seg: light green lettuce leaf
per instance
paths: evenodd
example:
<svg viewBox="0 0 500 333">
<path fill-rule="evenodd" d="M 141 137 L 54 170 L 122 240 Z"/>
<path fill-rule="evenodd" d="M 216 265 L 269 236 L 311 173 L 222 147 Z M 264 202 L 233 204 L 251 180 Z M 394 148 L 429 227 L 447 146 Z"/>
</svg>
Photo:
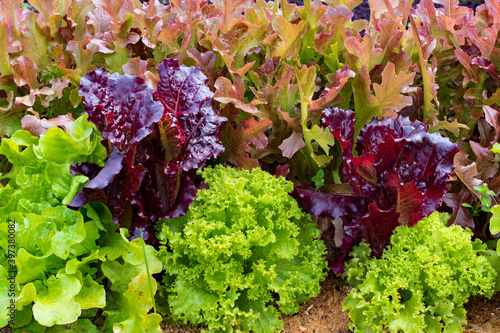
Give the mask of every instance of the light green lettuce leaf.
<svg viewBox="0 0 500 333">
<path fill-rule="evenodd" d="M 43 280 L 45 276 L 45 272 L 47 271 L 47 258 L 53 256 L 52 254 L 48 254 L 40 257 L 32 255 L 23 248 L 19 248 L 16 258 L 16 262 L 18 267 L 17 283 L 20 285 L 23 285 L 29 282 L 37 280 Z"/>
<path fill-rule="evenodd" d="M 8 273 L 6 269 L 0 264 L 0 326 L 2 327 L 6 326 L 10 319 L 9 314 L 8 308 L 11 303 L 11 299 L 16 299 L 13 297 L 9 297 L 10 282 L 8 278 Z"/>
<path fill-rule="evenodd" d="M 11 215 L 18 224 L 18 227 L 16 231 L 16 241 L 18 245 L 31 254 L 43 256 L 52 254 L 52 247 L 51 240 L 56 231 L 56 225 L 51 219 L 37 214 L 29 213 L 24 216 L 24 219 L 22 215 Z"/>
<path fill-rule="evenodd" d="M 95 133 L 95 126 L 87 121 L 88 115 L 84 115 L 76 120 L 73 126 L 73 134 L 65 131 L 58 127 L 51 127 L 44 135 L 40 137 L 39 144 L 34 146 L 33 150 L 37 157 L 58 164 L 69 164 L 85 162 L 101 162 L 107 155 L 105 150 L 98 140 L 100 135 Z"/>
<path fill-rule="evenodd" d="M 82 287 L 81 282 L 74 276 L 64 274 L 57 278 L 50 276 L 46 283 L 46 289 L 37 290 L 37 294 L 33 308 L 33 315 L 37 322 L 45 326 L 52 326 L 56 324 L 61 325 L 71 323 L 77 320 L 81 313 L 81 308 L 74 298 L 80 291 Z"/>
<path fill-rule="evenodd" d="M 36 295 L 36 289 L 35 284 L 30 282 L 24 285 L 19 296 L 16 301 L 16 304 L 19 310 L 26 306 L 29 305 L 34 302 Z"/>
<path fill-rule="evenodd" d="M 38 164 L 37 158 L 33 150 L 34 145 L 38 143 L 38 138 L 32 136 L 29 132 L 22 130 L 14 132 L 10 139 L 2 139 L 0 146 L 0 154 L 5 155 L 9 162 L 13 164 L 14 168 L 9 174 L 15 174 L 15 168 L 19 168 L 21 166 L 27 166 L 36 167 Z"/>
<path fill-rule="evenodd" d="M 72 323 L 64 325 L 56 325 L 52 327 L 46 329 L 45 333 L 98 333 L 103 332 L 98 328 L 88 319 L 79 319 Z"/>
<path fill-rule="evenodd" d="M 491 206 L 491 210 L 492 216 L 490 220 L 490 231 L 492 235 L 496 235 L 496 234 L 500 233 L 500 205 L 496 205 L 492 207 Z"/>
<path fill-rule="evenodd" d="M 369 259 L 370 250 L 366 244 L 354 248 L 352 254 L 353 259 L 346 264 L 344 277 L 354 287 L 345 300 L 344 310 L 348 310 L 351 321 L 350 328 L 357 331 L 384 332 L 461 332 L 466 322 L 466 313 L 463 306 L 471 295 L 480 294 L 491 297 L 494 291 L 496 274 L 484 256 L 480 256 L 487 248 L 480 240 L 471 241 L 472 232 L 455 225 L 447 227 L 448 214 L 435 212 L 412 227 L 402 226 L 396 228 L 391 240 L 392 246 L 385 249 L 381 259 Z"/>
<path fill-rule="evenodd" d="M 151 281 L 153 296 L 156 292 L 157 284 L 152 275 L 162 271 L 162 264 L 158 257 L 157 251 L 151 245 L 145 245 L 146 257 L 144 255 L 143 247 L 144 243 L 142 239 L 128 240 L 128 230 L 121 228 L 119 233 L 110 232 L 101 244 L 101 250 L 106 251 L 107 260 L 102 263 L 101 268 L 104 275 L 111 283 L 108 304 L 104 310 L 107 317 L 107 325 L 113 328 L 113 332 L 161 332 L 160 326 L 161 316 L 157 314 L 147 314 L 153 306 L 153 302 L 149 287 Z M 146 258 L 148 262 L 149 276 L 146 269 Z M 122 259 L 123 264 L 119 262 L 118 258 Z"/>
<path fill-rule="evenodd" d="M 82 282 L 82 286 L 80 292 L 74 297 L 74 301 L 79 304 L 81 309 L 98 308 L 102 308 L 106 305 L 105 294 L 105 290 L 103 286 L 93 280 L 91 276 L 87 274 L 82 280 L 81 275 L 83 274 L 79 271 L 77 271 L 76 276 L 79 276 L 79 280 Z"/>
<path fill-rule="evenodd" d="M 84 254 L 78 252 L 72 251 L 72 245 L 80 243 L 86 238 L 86 232 L 84 224 L 83 216 L 78 212 L 62 206 L 58 206 L 56 207 L 51 207 L 47 208 L 42 211 L 42 216 L 50 218 L 56 226 L 57 230 L 52 238 L 52 250 L 54 254 L 62 259 L 67 259 L 71 252 L 75 257 Z"/>
<path fill-rule="evenodd" d="M 7 221 L 14 220 L 16 227 L 16 244 L 18 248 L 15 261 L 18 272 L 16 282 L 16 331 L 43 332 L 46 326 L 71 323 L 77 319 L 83 308 L 105 307 L 105 289 L 100 283 L 102 276 L 98 279 L 98 261 L 107 260 L 105 256 L 110 248 L 98 250 L 99 240 L 106 229 L 105 223 L 113 224 L 108 209 L 101 203 L 91 203 L 77 212 L 66 207 L 87 180 L 84 176 L 72 176 L 70 172 L 70 164 L 90 161 L 103 166 L 103 160 L 106 156 L 106 151 L 100 142 L 102 137 L 91 123 L 87 122 L 87 116 L 82 116 L 75 121 L 72 134 L 59 128 L 52 128 L 39 138 L 23 130 L 16 131 L 11 138 L 3 138 L 0 145 L 0 154 L 12 164 L 10 171 L 2 176 L 2 185 L 0 185 L 0 247 L 4 252 L 8 246 L 7 235 Z"/>
</svg>

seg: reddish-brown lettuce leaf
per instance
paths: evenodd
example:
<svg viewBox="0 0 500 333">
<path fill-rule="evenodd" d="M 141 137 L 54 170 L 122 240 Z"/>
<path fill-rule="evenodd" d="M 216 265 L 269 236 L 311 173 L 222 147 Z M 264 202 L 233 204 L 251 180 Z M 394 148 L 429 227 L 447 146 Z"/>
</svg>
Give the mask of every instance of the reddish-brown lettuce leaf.
<svg viewBox="0 0 500 333">
<path fill-rule="evenodd" d="M 246 119 L 233 126 L 225 126 L 223 131 L 222 142 L 225 147 L 227 147 L 221 157 L 223 161 L 227 161 L 239 168 L 250 169 L 259 167 L 258 161 L 250 156 L 250 151 L 253 149 L 262 149 L 267 146 L 268 140 L 264 132 L 272 126 L 272 121 L 267 119 L 261 120 L 257 120 L 252 117 Z"/>
<path fill-rule="evenodd" d="M 35 111 L 34 115 L 25 115 L 21 121 L 23 129 L 26 130 L 35 136 L 40 136 L 47 132 L 49 128 L 56 127 L 60 127 L 64 128 L 68 132 L 72 133 L 73 125 L 75 121 L 71 114 L 63 115 L 58 116 L 49 120 L 44 118 L 40 119 L 39 115 Z"/>
</svg>

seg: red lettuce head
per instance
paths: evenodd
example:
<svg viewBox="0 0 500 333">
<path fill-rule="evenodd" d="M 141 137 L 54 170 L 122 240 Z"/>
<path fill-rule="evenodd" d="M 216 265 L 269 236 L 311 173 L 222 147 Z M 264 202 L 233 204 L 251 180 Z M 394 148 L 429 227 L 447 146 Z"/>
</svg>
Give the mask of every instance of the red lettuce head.
<svg viewBox="0 0 500 333">
<path fill-rule="evenodd" d="M 327 108 L 323 113 L 321 122 L 322 126 L 328 126 L 342 148 L 343 177 L 352 187 L 355 196 L 349 196 L 297 189 L 290 193 L 300 202 L 301 206 L 312 214 L 334 219 L 342 217 L 344 236 L 342 250 L 333 266 L 335 273 L 342 273 L 344 258 L 354 244 L 364 238 L 369 242 L 375 255 L 381 254 L 383 248 L 389 241 L 395 227 L 402 224 L 413 226 L 423 218 L 428 216 L 441 205 L 453 167 L 453 159 L 458 150 L 457 146 L 437 133 L 428 133 L 428 126 L 419 121 L 411 121 L 405 117 L 374 119 L 361 130 L 353 153 L 354 131 L 354 112 L 337 108 Z"/>
<path fill-rule="evenodd" d="M 199 68 L 180 65 L 173 59 L 166 59 L 158 66 L 159 80 L 157 90 L 147 86 L 142 78 L 126 75 L 110 74 L 103 68 L 88 73 L 81 81 L 80 94 L 83 98 L 86 112 L 108 142 L 111 152 L 104 167 L 88 165 L 73 166 L 72 172 L 86 175 L 91 179 L 75 197 L 70 206 L 76 208 L 94 200 L 103 200 L 111 210 L 116 224 L 129 228 L 133 237 L 139 237 L 141 229 L 146 240 L 153 241 L 154 235 L 148 224 L 164 218 L 174 218 L 184 215 L 195 197 L 197 188 L 194 181 L 196 169 L 202 167 L 209 158 L 219 156 L 224 149 L 220 142 L 220 131 L 226 120 L 213 109 L 212 102 L 213 94 L 206 84 L 208 80 Z"/>
</svg>

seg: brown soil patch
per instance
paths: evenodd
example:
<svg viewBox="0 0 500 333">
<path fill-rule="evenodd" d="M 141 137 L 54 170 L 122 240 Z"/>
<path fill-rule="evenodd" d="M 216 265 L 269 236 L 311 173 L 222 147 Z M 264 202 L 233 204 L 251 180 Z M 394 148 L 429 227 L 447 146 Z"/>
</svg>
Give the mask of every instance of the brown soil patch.
<svg viewBox="0 0 500 333">
<path fill-rule="evenodd" d="M 342 286 L 340 279 L 336 278 L 331 271 L 327 278 L 322 284 L 321 292 L 318 296 L 307 301 L 298 314 L 291 316 L 283 316 L 284 326 L 283 333 L 321 333 L 332 332 L 339 333 L 348 331 L 348 327 L 349 321 L 347 313 L 342 311 L 343 302 L 348 293 L 351 288 L 348 286 Z"/>
<path fill-rule="evenodd" d="M 500 292 L 497 292 L 490 300 L 482 296 L 477 296 L 471 297 L 469 301 L 465 306 L 467 313 L 468 324 L 464 330 L 464 332 L 475 332 L 496 333 L 500 332 Z"/>
</svg>

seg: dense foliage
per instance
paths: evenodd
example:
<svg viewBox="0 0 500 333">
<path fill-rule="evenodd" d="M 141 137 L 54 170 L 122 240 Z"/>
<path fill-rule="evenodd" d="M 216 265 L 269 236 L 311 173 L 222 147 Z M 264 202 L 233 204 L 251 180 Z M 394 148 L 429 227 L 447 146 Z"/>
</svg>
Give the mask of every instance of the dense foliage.
<svg viewBox="0 0 500 333">
<path fill-rule="evenodd" d="M 0 221 L 2 240 L 0 246 L 5 254 L 9 253 L 7 228 L 9 220 L 17 224 L 15 238 L 17 248 L 13 257 L 17 260 L 14 267 L 7 265 L 6 257 L 2 255 L 2 276 L 7 277 L 7 271 L 17 270 L 16 281 L 16 289 L 22 292 L 16 306 L 25 310 L 17 315 L 19 326 L 28 324 L 33 317 L 39 323 L 46 326 L 69 323 L 75 321 L 81 313 L 82 309 L 105 306 L 105 289 L 95 282 L 95 273 L 88 263 L 99 258 L 95 242 L 99 235 L 99 227 L 104 228 L 95 211 L 86 220 L 81 213 L 73 211 L 65 206 L 87 180 L 85 176 L 72 177 L 69 170 L 71 163 L 90 161 L 101 163 L 106 154 L 104 148 L 98 141 L 102 138 L 87 121 L 85 116 L 75 122 L 72 127 L 73 135 L 56 127 L 51 128 L 40 138 L 33 136 L 28 131 L 18 131 L 9 139 L 1 139 L 0 154 L 5 156 L 12 165 L 11 170 L 1 178 L 9 180 L 5 186 L 0 184 Z M 7 303 L 2 303 L 1 325 L 7 325 Z M 7 295 L 7 279 L 2 279 L 3 295 Z M 70 272 L 58 273 L 59 269 L 64 269 L 68 264 Z M 59 311 L 58 306 L 64 307 L 67 311 Z M 61 147 L 66 150 L 61 153 Z"/>
<path fill-rule="evenodd" d="M 318 294 L 320 289 L 319 282 L 325 278 L 326 263 L 324 259 L 325 247 L 321 240 L 315 240 L 320 232 L 309 216 L 301 211 L 296 202 L 287 193 L 292 190 L 293 185 L 281 177 L 277 178 L 259 169 L 249 171 L 218 166 L 204 169 L 201 173 L 209 188 L 199 190 L 195 200 L 185 216 L 175 219 L 166 220 L 159 237 L 164 245 L 159 253 L 166 271 L 164 280 L 168 293 L 168 304 L 174 319 L 195 324 L 206 324 L 210 332 L 232 331 L 236 329 L 242 332 L 279 332 L 282 324 L 277 309 L 286 314 L 296 313 L 304 301 Z"/>
<path fill-rule="evenodd" d="M 353 191 L 354 196 L 331 194 L 296 188 L 291 195 L 296 198 L 302 207 L 314 215 L 341 220 L 344 235 L 341 244 L 342 254 L 337 257 L 333 267 L 335 273 L 342 273 L 343 258 L 350 251 L 352 244 L 359 242 L 362 237 L 368 241 L 374 254 L 380 255 L 383 248 L 389 241 L 394 229 L 400 225 L 412 226 L 438 208 L 447 189 L 446 185 L 453 170 L 453 158 L 458 148 L 448 140 L 437 133 L 427 133 L 427 126 L 419 121 L 411 121 L 406 117 L 375 119 L 362 129 L 357 140 L 356 148 L 357 156 L 353 156 L 352 147 L 355 131 L 354 112 L 329 108 L 323 112 L 322 123 L 330 129 L 342 147 L 343 178 L 347 180 Z"/>
<path fill-rule="evenodd" d="M 470 295 L 481 294 L 491 298 L 493 294 L 496 274 L 485 258 L 477 254 L 486 250 L 486 246 L 479 240 L 471 241 L 472 232 L 457 226 L 447 227 L 449 214 L 436 212 L 413 227 L 403 226 L 397 227 L 391 239 L 392 246 L 386 248 L 381 259 L 369 259 L 370 248 L 364 243 L 354 248 L 353 259 L 347 263 L 345 277 L 354 288 L 345 299 L 345 309 L 350 310 L 349 316 L 352 321 L 351 329 L 362 332 L 460 332 L 466 323 L 466 313 L 463 307 Z"/>
</svg>

